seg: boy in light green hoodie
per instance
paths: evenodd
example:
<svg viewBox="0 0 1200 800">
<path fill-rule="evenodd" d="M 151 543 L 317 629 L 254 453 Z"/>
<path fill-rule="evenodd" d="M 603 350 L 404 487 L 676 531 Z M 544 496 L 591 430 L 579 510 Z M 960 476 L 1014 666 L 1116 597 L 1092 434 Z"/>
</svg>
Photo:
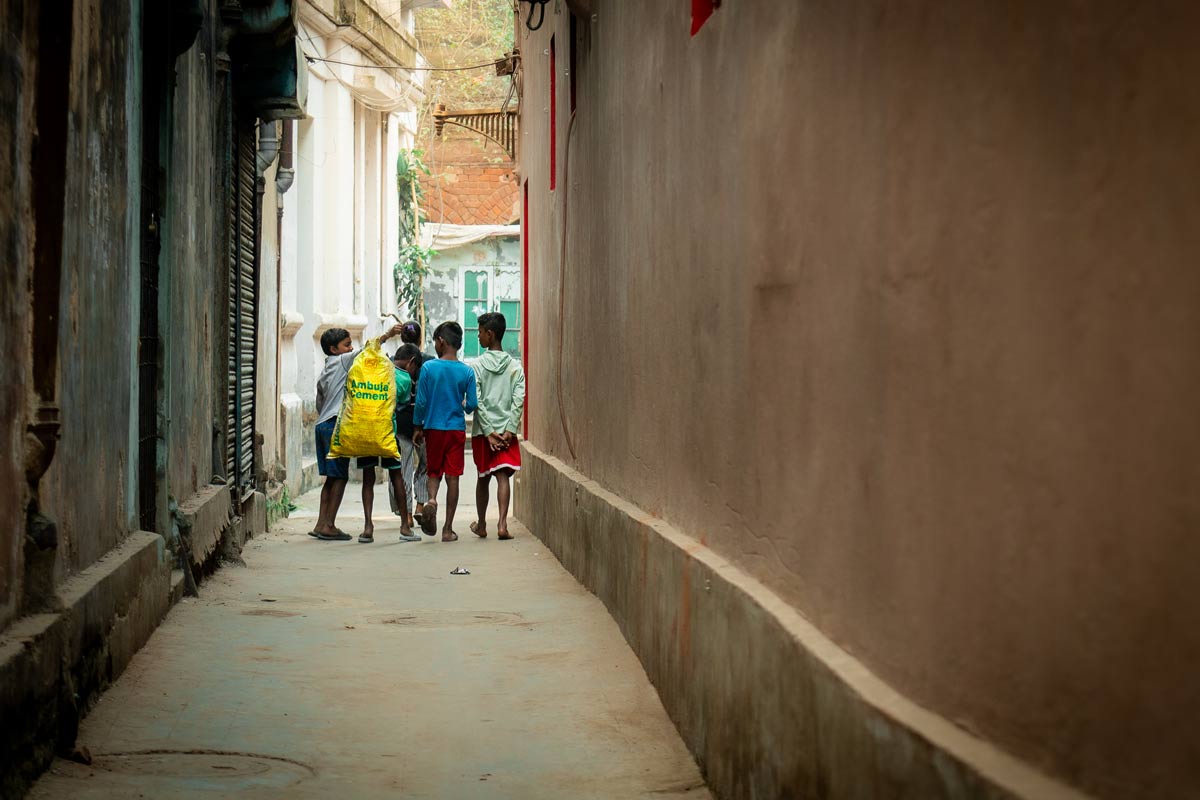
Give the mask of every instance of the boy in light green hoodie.
<svg viewBox="0 0 1200 800">
<path fill-rule="evenodd" d="M 478 474 L 476 493 L 478 518 L 469 528 L 481 538 L 487 536 L 486 517 L 492 476 L 496 477 L 499 520 L 497 529 L 498 539 L 507 540 L 513 538 L 508 529 L 507 517 L 511 493 L 511 475 L 521 468 L 520 448 L 517 439 L 525 398 L 525 376 L 521 363 L 502 349 L 502 340 L 506 330 L 506 319 L 500 312 L 482 314 L 478 319 L 478 340 L 485 352 L 471 364 L 476 374 L 478 405 L 473 417 L 471 447 Z"/>
</svg>

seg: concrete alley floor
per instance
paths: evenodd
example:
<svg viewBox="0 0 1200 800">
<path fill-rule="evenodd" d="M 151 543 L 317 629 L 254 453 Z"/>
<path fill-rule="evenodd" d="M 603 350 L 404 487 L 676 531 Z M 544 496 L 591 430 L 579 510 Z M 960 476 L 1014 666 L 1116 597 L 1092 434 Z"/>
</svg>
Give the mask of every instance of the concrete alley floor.
<svg viewBox="0 0 1200 800">
<path fill-rule="evenodd" d="M 514 522 L 515 541 L 479 540 L 467 530 L 472 518 L 474 475 L 466 475 L 458 522 L 459 543 L 398 543 L 398 519 L 388 511 L 386 486 L 375 489 L 376 544 L 328 543 L 309 538 L 318 493 L 299 498 L 300 509 L 263 538 L 246 543 L 245 567 L 225 566 L 200 587 L 201 597 L 180 603 L 82 724 L 78 744 L 91 749 L 91 766 L 58 760 L 31 791 L 30 798 L 224 797 L 299 798 L 614 798 L 711 796 L 639 664 L 601 603 L 578 584 L 528 531 Z M 358 483 L 349 485 L 338 526 L 357 535 L 363 525 Z M 465 577 L 448 574 L 460 564 L 472 572 Z"/>
</svg>

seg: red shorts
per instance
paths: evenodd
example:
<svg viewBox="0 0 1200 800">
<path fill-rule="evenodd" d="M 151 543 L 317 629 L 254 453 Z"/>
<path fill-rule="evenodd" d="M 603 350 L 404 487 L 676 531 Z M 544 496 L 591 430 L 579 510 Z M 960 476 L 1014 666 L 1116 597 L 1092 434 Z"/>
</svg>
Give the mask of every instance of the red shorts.
<svg viewBox="0 0 1200 800">
<path fill-rule="evenodd" d="M 473 436 L 471 445 L 473 457 L 479 476 L 485 476 L 502 469 L 521 470 L 520 445 L 515 440 L 508 448 L 498 451 L 492 451 L 488 444 L 487 436 Z"/>
<path fill-rule="evenodd" d="M 443 475 L 461 476 L 464 470 L 465 430 L 429 430 L 424 431 L 427 462 L 427 476 L 440 479 Z"/>
</svg>

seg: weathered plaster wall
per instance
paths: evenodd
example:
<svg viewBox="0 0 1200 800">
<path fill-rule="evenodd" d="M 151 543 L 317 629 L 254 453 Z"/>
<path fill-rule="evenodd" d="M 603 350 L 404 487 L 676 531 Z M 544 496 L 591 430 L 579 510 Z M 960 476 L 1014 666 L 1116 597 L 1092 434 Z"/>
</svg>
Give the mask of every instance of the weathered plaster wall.
<svg viewBox="0 0 1200 800">
<path fill-rule="evenodd" d="M 65 575 L 87 567 L 124 538 L 134 521 L 126 489 L 135 478 L 136 450 L 131 450 L 131 405 L 136 405 L 133 353 L 137 337 L 137 307 L 129 308 L 137 286 L 136 247 L 128 222 L 137 217 L 137 200 L 131 176 L 137 176 L 139 152 L 126 146 L 139 118 L 130 118 L 127 101 L 140 90 L 130 4 L 107 0 L 78 0 L 74 5 L 65 216 L 61 296 L 59 382 L 62 431 L 57 454 L 42 483 L 42 505 L 59 524 L 59 571 Z"/>
<path fill-rule="evenodd" d="M 559 246 L 566 184 L 567 76 L 558 74 L 558 192 L 548 192 L 547 48 L 554 33 L 560 70 L 567 67 L 567 16 L 550 14 L 540 34 L 517 37 L 526 61 L 521 173 L 531 189 L 531 441 L 644 510 L 669 521 L 758 579 L 906 696 L 1061 777 L 1108 797 L 1186 797 L 1200 788 L 1200 741 L 1191 722 L 1200 712 L 1197 565 L 1200 561 L 1200 361 L 1200 268 L 1200 91 L 1199 8 L 1181 0 L 1137 6 L 967 2 L 726 3 L 694 38 L 688 38 L 688 4 L 599 1 L 596 22 L 583 26 L 570 169 L 570 218 L 562 371 L 566 414 L 577 457 L 568 451 L 555 404 Z"/>
<path fill-rule="evenodd" d="M 30 313 L 28 283 L 33 260 L 32 181 L 30 166 L 32 144 L 36 63 L 36 55 L 26 44 L 36 33 L 36 16 L 29 13 L 22 4 L 9 4 L 0 15 L 0 260 L 5 265 L 0 274 L 0 348 L 6 356 L 0 360 L 0 487 L 0 518 L 9 521 L 0 532 L 0 630 L 14 618 L 21 593 L 23 523 L 26 498 L 23 457 L 23 442 L 28 404 L 29 346 Z"/>
<path fill-rule="evenodd" d="M 489 268 L 489 279 L 496 281 L 491 290 L 496 298 L 520 298 L 521 289 L 519 269 L 520 261 L 520 244 L 517 238 L 499 238 L 485 240 L 466 245 L 438 250 L 430 263 L 431 274 L 427 277 L 426 294 L 426 305 L 431 336 L 434 325 L 450 320 L 463 323 L 463 271 L 467 269 Z M 495 267 L 500 267 L 500 275 L 495 274 Z M 429 223 L 436 229 L 436 223 Z"/>
<path fill-rule="evenodd" d="M 225 132 L 219 127 L 223 80 L 217 73 L 215 60 L 218 7 L 212 2 L 193 46 L 177 59 L 168 190 L 168 217 L 163 256 L 165 301 L 160 307 L 160 329 L 163 333 L 167 409 L 168 494 L 181 503 L 208 484 L 213 476 L 214 419 L 225 416 L 224 394 L 214 383 L 214 376 L 226 372 L 225 354 L 216 345 L 219 330 L 229 324 L 223 311 L 228 268 L 222 245 L 226 232 L 223 197 L 225 190 L 220 184 L 225 150 Z"/>
</svg>

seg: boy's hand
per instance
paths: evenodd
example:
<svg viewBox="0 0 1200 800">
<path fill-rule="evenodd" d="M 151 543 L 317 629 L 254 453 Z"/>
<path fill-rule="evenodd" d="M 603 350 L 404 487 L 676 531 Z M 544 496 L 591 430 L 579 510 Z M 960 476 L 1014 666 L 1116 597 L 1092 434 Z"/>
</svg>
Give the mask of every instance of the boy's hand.
<svg viewBox="0 0 1200 800">
<path fill-rule="evenodd" d="M 416 427 L 414 430 L 413 440 L 414 444 L 418 445 L 422 445 L 424 442 L 424 431 L 422 427 Z"/>
<path fill-rule="evenodd" d="M 506 447 L 511 446 L 515 442 L 517 437 L 515 432 L 505 431 L 501 435 Z"/>
<path fill-rule="evenodd" d="M 381 341 L 385 341 L 393 337 L 401 335 L 402 329 L 402 324 L 396 323 L 380 336 Z"/>
<path fill-rule="evenodd" d="M 497 452 L 506 449 L 507 445 L 504 440 L 502 435 L 497 433 L 492 433 L 487 435 L 487 438 L 490 448 L 493 452 Z"/>
</svg>

